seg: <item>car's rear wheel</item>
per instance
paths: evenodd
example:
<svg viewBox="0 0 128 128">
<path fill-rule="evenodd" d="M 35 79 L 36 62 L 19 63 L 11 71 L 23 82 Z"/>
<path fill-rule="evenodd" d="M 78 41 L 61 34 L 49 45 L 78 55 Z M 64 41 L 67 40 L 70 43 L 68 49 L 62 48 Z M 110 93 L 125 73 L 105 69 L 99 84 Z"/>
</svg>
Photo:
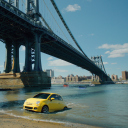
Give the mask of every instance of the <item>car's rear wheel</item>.
<svg viewBox="0 0 128 128">
<path fill-rule="evenodd" d="M 65 106 L 63 110 L 67 110 L 67 106 Z"/>
<path fill-rule="evenodd" d="M 47 105 L 46 105 L 44 106 L 43 107 L 41 112 L 43 113 L 45 113 L 49 112 L 49 109 Z"/>
</svg>

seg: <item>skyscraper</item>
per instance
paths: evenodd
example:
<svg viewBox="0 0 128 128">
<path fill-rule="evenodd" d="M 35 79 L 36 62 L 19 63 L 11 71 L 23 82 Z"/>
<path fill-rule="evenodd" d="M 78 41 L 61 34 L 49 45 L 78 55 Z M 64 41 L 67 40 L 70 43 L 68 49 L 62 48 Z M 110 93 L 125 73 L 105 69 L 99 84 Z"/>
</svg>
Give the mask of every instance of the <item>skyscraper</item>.
<svg viewBox="0 0 128 128">
<path fill-rule="evenodd" d="M 54 70 L 50 69 L 47 69 L 46 71 L 48 76 L 52 78 L 53 76 L 54 78 Z"/>
<path fill-rule="evenodd" d="M 127 80 L 128 78 L 128 71 L 122 71 L 122 80 Z"/>
</svg>

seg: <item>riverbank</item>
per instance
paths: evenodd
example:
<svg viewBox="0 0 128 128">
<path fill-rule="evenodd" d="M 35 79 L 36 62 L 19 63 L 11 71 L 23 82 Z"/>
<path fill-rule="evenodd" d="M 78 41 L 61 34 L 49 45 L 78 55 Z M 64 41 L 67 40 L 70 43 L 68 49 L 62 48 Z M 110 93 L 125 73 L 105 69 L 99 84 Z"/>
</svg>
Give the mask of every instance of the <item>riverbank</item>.
<svg viewBox="0 0 128 128">
<path fill-rule="evenodd" d="M 31 120 L 18 117 L 11 116 L 3 113 L 0 113 L 0 128 L 11 128 L 9 127 L 18 128 L 43 128 L 41 127 L 46 128 L 100 128 L 98 127 L 93 126 L 78 124 L 71 124 L 55 123 L 47 122 L 39 121 Z"/>
</svg>

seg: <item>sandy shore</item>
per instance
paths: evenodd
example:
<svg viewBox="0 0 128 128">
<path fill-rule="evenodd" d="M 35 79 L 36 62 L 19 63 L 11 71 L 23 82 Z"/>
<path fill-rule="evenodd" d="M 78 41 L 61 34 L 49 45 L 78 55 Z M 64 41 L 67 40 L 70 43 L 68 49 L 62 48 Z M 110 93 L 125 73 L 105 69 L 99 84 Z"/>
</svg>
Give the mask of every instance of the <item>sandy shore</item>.
<svg viewBox="0 0 128 128">
<path fill-rule="evenodd" d="M 97 127 L 87 125 L 75 124 L 65 124 L 57 123 L 53 123 L 38 121 L 31 120 L 17 117 L 12 117 L 14 116 L 7 115 L 3 113 L 0 113 L 0 128 L 11 128 L 9 127 L 18 128 L 99 128 Z"/>
</svg>

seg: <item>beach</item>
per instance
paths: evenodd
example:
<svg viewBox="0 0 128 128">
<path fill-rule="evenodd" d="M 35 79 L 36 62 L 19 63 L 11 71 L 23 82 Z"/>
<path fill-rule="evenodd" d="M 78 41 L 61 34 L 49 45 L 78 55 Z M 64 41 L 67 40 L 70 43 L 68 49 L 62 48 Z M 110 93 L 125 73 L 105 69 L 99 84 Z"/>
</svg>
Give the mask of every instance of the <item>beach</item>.
<svg viewBox="0 0 128 128">
<path fill-rule="evenodd" d="M 48 122 L 38 121 L 26 119 L 18 117 L 11 116 L 3 113 L 0 113 L 0 128 L 11 128 L 9 127 L 18 128 L 43 128 L 41 127 L 46 128 L 100 128 L 98 127 L 92 126 L 80 124 L 72 124 L 56 123 Z"/>
</svg>

